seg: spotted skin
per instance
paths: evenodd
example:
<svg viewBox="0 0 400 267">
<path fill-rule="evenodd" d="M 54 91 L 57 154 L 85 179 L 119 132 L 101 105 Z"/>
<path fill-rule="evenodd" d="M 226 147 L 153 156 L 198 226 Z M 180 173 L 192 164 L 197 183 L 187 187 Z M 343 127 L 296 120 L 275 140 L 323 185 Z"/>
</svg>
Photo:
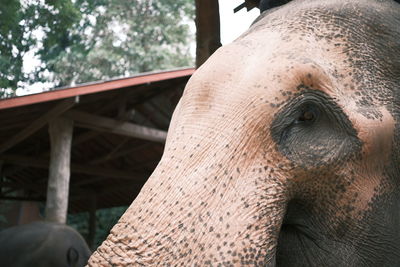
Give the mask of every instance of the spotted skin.
<svg viewBox="0 0 400 267">
<path fill-rule="evenodd" d="M 136 199 L 89 261 L 89 266 L 392 266 L 400 266 L 400 193 L 399 166 L 400 34 L 400 5 L 390 0 L 295 0 L 283 6 L 264 12 L 251 28 L 234 42 L 218 50 L 191 78 L 173 116 L 162 160 Z"/>
</svg>

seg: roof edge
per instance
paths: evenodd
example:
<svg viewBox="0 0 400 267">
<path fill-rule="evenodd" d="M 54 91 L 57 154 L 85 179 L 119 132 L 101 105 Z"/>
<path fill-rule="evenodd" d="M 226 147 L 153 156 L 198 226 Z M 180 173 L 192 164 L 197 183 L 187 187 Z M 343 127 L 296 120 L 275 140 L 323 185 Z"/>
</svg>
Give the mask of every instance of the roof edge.
<svg viewBox="0 0 400 267">
<path fill-rule="evenodd" d="M 45 102 L 59 100 L 71 97 L 91 94 L 106 91 L 118 89 L 126 87 L 150 83 L 166 80 L 190 76 L 195 72 L 195 68 L 183 68 L 185 69 L 167 70 L 167 71 L 143 73 L 133 76 L 124 78 L 120 78 L 104 81 L 82 84 L 72 87 L 63 88 L 45 92 L 23 96 L 5 99 L 0 100 L 0 110 Z"/>
</svg>

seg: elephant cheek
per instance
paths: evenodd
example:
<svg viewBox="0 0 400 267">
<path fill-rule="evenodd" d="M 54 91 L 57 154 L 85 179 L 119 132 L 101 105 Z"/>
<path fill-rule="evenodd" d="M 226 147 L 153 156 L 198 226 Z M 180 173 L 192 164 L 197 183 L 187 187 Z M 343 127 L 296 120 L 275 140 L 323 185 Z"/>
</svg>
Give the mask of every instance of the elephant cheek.
<svg viewBox="0 0 400 267">
<path fill-rule="evenodd" d="M 255 264 L 257 266 L 276 266 L 275 261 L 279 235 L 286 212 L 286 208 L 288 201 L 288 191 L 287 184 L 275 174 L 267 175 L 252 182 L 257 185 L 253 188 L 249 179 L 243 179 L 247 185 L 243 184 L 240 185 L 241 190 L 239 200 L 244 200 L 238 202 L 232 217 L 229 221 L 236 221 L 237 228 L 232 233 L 237 235 L 231 236 L 235 243 L 241 245 L 235 247 L 231 255 L 230 259 L 234 262 L 243 266 Z M 236 254 L 240 257 L 236 258 Z"/>
</svg>

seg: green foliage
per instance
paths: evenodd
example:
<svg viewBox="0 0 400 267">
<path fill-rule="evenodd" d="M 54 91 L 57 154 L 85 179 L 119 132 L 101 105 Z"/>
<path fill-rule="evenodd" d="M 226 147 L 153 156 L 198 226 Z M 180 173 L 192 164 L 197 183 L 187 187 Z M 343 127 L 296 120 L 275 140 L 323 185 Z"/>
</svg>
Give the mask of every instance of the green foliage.
<svg viewBox="0 0 400 267">
<path fill-rule="evenodd" d="M 125 76 L 140 72 L 193 65 L 193 59 L 189 52 L 189 43 L 194 39 L 190 34 L 189 26 L 181 19 L 184 18 L 188 21 L 194 19 L 194 3 L 190 0 L 160 0 L 156 1 L 142 0 L 127 0 L 123 1 L 108 1 L 91 7 L 90 14 L 86 11 L 80 23 L 86 26 L 74 29 L 75 36 L 79 36 L 72 45 L 57 56 L 47 60 L 49 68 L 55 73 L 54 81 L 60 86 L 96 80 L 100 80 L 120 76 Z"/>
<path fill-rule="evenodd" d="M 25 48 L 21 39 L 23 30 L 21 25 L 19 23 L 21 19 L 20 4 L 18 0 L 5 0 L 5 3 L 0 4 L 0 15 L 2 18 L 0 22 L 0 88 L 16 88 L 16 81 L 22 80 L 22 59 L 21 55 Z M 13 65 L 11 59 L 15 60 Z"/>
<path fill-rule="evenodd" d="M 29 50 L 36 48 L 39 53 L 44 54 L 50 47 L 64 39 L 68 39 L 69 33 L 69 28 L 80 20 L 80 13 L 74 6 L 70 0 L 57 1 L 57 0 L 34 1 L 24 0 L 2 0 L 0 7 L 0 89 L 0 97 L 4 97 L 9 95 L 13 95 L 13 90 L 25 83 L 30 83 L 40 80 L 38 76 L 39 69 L 32 73 L 25 73 L 23 69 L 23 58 Z M 37 35 L 38 31 L 44 34 L 44 41 Z"/>
<path fill-rule="evenodd" d="M 187 24 L 194 19 L 194 0 L 122 0 L 44 0 L 40 1 L 20 0 L 3 0 L 0 9 L 0 80 L 0 98 L 6 93 L 7 89 L 15 89 L 29 83 L 51 81 L 57 86 L 62 86 L 119 76 L 124 76 L 139 72 L 193 65 L 193 59 L 189 52 L 189 45 L 194 39 Z M 36 55 L 43 63 L 31 73 L 23 73 L 23 56 L 33 49 Z"/>
<path fill-rule="evenodd" d="M 74 228 L 86 239 L 87 239 L 89 231 L 88 224 L 89 217 L 89 213 L 87 212 L 81 212 L 83 213 L 72 214 L 68 214 L 67 217 L 67 225 L 68 225 Z"/>
<path fill-rule="evenodd" d="M 101 209 L 96 211 L 96 233 L 94 243 L 94 247 L 98 247 L 107 237 L 112 227 L 117 223 L 119 219 L 128 207 L 126 205 L 122 207 L 117 207 L 106 209 Z M 85 213 L 73 214 L 69 214 L 67 220 L 67 224 L 73 227 L 78 231 L 87 239 L 89 232 L 88 220 L 89 222 L 89 215 L 86 211 Z"/>
</svg>

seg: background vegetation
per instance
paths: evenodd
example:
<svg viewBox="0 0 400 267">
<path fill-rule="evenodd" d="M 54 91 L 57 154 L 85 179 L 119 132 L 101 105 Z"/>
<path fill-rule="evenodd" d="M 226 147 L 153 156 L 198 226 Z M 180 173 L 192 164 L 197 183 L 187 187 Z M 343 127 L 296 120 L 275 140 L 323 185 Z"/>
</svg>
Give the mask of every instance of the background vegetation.
<svg viewBox="0 0 400 267">
<path fill-rule="evenodd" d="M 0 25 L 0 97 L 15 95 L 15 90 L 37 82 L 53 82 L 55 87 L 72 85 L 79 83 L 130 75 L 134 73 L 193 65 L 194 60 L 189 51 L 190 43 L 194 41 L 188 23 L 194 20 L 194 0 L 44 0 L 40 1 L 26 0 L 2 0 L 0 7 L 1 20 Z M 33 69 L 25 63 L 29 54 L 34 55 L 41 63 Z"/>
<path fill-rule="evenodd" d="M 2 0 L 0 6 L 0 98 L 15 96 L 16 89 L 40 82 L 51 82 L 55 87 L 66 86 L 87 82 L 131 75 L 135 73 L 194 65 L 194 59 L 190 52 L 190 46 L 195 40 L 188 23 L 194 21 L 194 0 Z M 116 223 L 127 207 L 118 207 L 112 209 L 98 210 L 96 214 L 97 220 L 97 228 L 95 242 L 98 245 L 104 240 L 112 226 Z M 68 215 L 68 223 L 77 229 L 86 237 L 88 233 L 88 213 Z M 39 63 L 36 67 L 29 66 L 28 57 L 34 58 Z M 5 223 L 5 217 L 0 214 L 0 224 Z"/>
<path fill-rule="evenodd" d="M 105 240 L 109 233 L 112 227 L 117 223 L 119 219 L 128 207 L 127 205 L 123 207 L 118 207 L 107 209 L 100 209 L 96 211 L 96 232 L 94 240 L 94 248 L 98 247 Z M 67 220 L 67 224 L 73 227 L 79 231 L 86 239 L 89 234 L 89 227 L 88 223 L 89 219 L 89 213 L 80 213 L 78 214 L 69 214 Z"/>
</svg>

